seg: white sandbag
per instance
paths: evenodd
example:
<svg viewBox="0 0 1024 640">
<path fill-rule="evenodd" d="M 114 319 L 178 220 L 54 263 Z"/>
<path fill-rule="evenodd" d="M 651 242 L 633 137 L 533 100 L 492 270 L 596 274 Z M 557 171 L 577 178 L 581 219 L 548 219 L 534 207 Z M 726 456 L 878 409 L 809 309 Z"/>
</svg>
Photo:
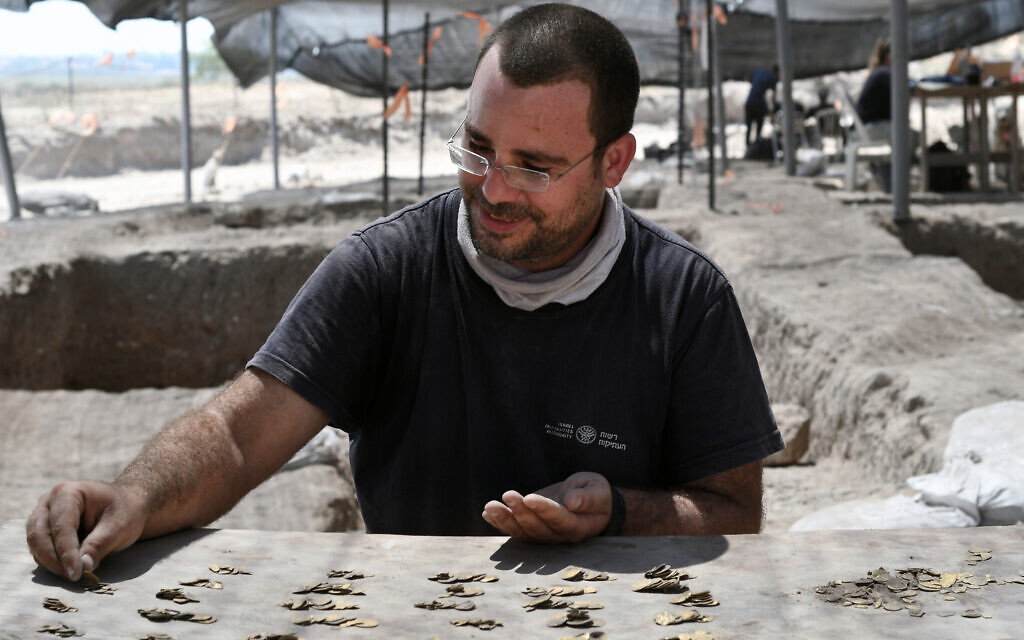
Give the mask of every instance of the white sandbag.
<svg viewBox="0 0 1024 640">
<path fill-rule="evenodd" d="M 326 426 L 299 450 L 292 457 L 279 471 L 294 469 L 313 464 L 334 464 L 347 456 L 349 443 L 348 438 L 335 428 Z"/>
<path fill-rule="evenodd" d="M 886 499 L 862 499 L 836 504 L 817 511 L 801 518 L 790 527 L 788 531 L 888 529 L 951 528 L 976 526 L 979 522 L 959 509 L 953 507 L 928 505 L 917 497 L 897 495 Z"/>
<path fill-rule="evenodd" d="M 1007 401 L 971 410 L 960 415 L 954 422 L 944 456 L 944 466 L 938 473 L 908 478 L 909 487 L 921 492 L 924 500 L 929 504 L 956 507 L 977 518 L 982 525 L 1010 525 L 1024 521 L 1024 401 Z"/>
<path fill-rule="evenodd" d="M 947 462 L 940 472 L 907 478 L 907 485 L 920 493 L 923 501 L 929 505 L 954 507 L 963 511 L 976 521 L 981 522 L 981 515 L 979 511 L 979 498 L 981 483 L 974 469 L 974 464 L 968 458 L 958 458 L 950 462 Z"/>
<path fill-rule="evenodd" d="M 796 158 L 798 164 L 796 174 L 802 177 L 816 176 L 824 173 L 828 163 L 828 158 L 821 150 L 808 148 L 801 148 L 797 150 Z"/>
</svg>

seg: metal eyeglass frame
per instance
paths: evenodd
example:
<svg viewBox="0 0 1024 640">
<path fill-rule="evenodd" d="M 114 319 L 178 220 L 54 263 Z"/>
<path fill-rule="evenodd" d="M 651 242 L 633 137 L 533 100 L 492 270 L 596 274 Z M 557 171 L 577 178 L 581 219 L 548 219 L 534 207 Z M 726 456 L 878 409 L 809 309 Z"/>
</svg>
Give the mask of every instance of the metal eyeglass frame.
<svg viewBox="0 0 1024 640">
<path fill-rule="evenodd" d="M 491 169 L 499 170 L 508 186 L 521 190 L 536 193 L 545 193 L 551 184 L 557 181 L 602 149 L 607 147 L 609 143 L 598 145 L 587 155 L 553 178 L 548 173 L 511 165 L 500 167 L 493 164 L 486 158 L 455 143 L 453 139 L 466 122 L 465 117 L 450 137 L 446 145 L 449 152 L 451 162 L 459 169 L 476 176 L 483 176 Z M 477 164 L 482 167 L 478 172 L 467 166 L 463 159 L 465 155 L 478 160 Z"/>
</svg>

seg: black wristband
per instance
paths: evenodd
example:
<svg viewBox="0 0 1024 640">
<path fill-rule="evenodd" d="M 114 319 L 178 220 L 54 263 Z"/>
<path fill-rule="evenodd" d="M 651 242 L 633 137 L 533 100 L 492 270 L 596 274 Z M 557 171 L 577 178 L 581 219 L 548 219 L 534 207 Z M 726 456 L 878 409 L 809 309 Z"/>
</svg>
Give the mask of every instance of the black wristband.
<svg viewBox="0 0 1024 640">
<path fill-rule="evenodd" d="M 600 536 L 616 536 L 620 535 L 626 514 L 626 507 L 624 499 L 622 495 L 614 486 L 610 486 L 612 501 L 612 512 L 606 528 L 601 532 Z"/>
</svg>

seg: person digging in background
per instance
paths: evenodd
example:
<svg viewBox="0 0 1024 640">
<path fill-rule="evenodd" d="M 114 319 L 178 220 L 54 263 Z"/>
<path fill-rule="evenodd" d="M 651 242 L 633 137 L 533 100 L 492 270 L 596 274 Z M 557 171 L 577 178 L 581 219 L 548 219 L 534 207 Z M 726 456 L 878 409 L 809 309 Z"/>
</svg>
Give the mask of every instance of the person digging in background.
<svg viewBox="0 0 1024 640">
<path fill-rule="evenodd" d="M 684 240 L 635 214 L 622 203 L 617 187 L 634 156 L 636 141 L 630 133 L 640 85 L 635 55 L 621 32 L 594 12 L 570 5 L 548 4 L 528 8 L 503 23 L 483 45 L 468 97 L 467 113 L 447 145 L 461 185 L 374 222 L 342 241 L 302 287 L 267 340 L 241 374 L 207 406 L 167 425 L 113 483 L 63 482 L 41 497 L 27 524 L 27 542 L 38 564 L 73 580 L 134 541 L 212 522 L 267 477 L 328 422 L 347 431 L 358 498 L 368 532 L 435 535 L 502 534 L 530 542 L 572 542 L 598 535 L 720 534 L 758 532 L 762 519 L 761 459 L 783 447 L 733 290 L 719 267 Z"/>
</svg>

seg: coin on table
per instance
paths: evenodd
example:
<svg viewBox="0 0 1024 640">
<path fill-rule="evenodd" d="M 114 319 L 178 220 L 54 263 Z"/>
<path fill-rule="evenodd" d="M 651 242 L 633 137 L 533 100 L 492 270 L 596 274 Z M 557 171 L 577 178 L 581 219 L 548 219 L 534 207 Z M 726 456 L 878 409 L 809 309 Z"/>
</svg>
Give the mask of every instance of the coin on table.
<svg viewBox="0 0 1024 640">
<path fill-rule="evenodd" d="M 44 598 L 42 602 L 44 608 L 61 613 L 77 612 L 79 608 L 66 604 L 62 600 L 55 598 Z"/>
<path fill-rule="evenodd" d="M 373 576 L 373 574 L 360 570 L 347 570 L 338 569 L 334 570 L 330 570 L 327 574 L 328 578 L 352 580 L 362 579 Z"/>
<path fill-rule="evenodd" d="M 46 625 L 37 629 L 37 633 L 48 633 L 60 637 L 65 638 L 82 636 L 85 635 L 76 631 L 78 630 L 63 624 L 59 624 L 55 625 Z"/>
<path fill-rule="evenodd" d="M 213 589 L 218 590 L 223 589 L 223 585 L 221 582 L 201 577 L 189 580 L 179 581 L 179 585 L 186 586 L 192 586 Z"/>
<path fill-rule="evenodd" d="M 170 600 L 178 604 L 199 603 L 199 600 L 192 598 L 186 594 L 179 588 L 164 588 L 166 589 L 161 589 L 155 594 L 158 599 Z"/>
</svg>

